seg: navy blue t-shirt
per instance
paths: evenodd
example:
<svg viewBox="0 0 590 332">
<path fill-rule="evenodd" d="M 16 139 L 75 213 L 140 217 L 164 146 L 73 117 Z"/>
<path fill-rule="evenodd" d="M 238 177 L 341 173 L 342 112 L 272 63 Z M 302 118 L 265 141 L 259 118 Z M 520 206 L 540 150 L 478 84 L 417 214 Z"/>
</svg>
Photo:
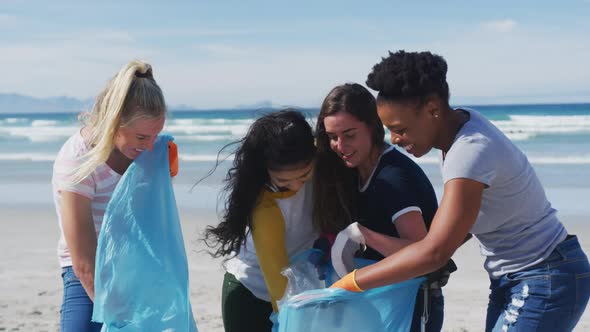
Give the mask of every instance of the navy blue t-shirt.
<svg viewBox="0 0 590 332">
<path fill-rule="evenodd" d="M 410 211 L 421 211 L 428 230 L 438 206 L 436 195 L 431 183 L 420 167 L 408 157 L 397 150 L 392 145 L 382 154 L 372 175 L 364 187 L 359 190 L 359 223 L 374 231 L 391 236 L 400 237 L 394 224 L 396 218 Z M 369 259 L 380 260 L 384 258 L 381 254 L 368 247 L 361 257 Z"/>
</svg>

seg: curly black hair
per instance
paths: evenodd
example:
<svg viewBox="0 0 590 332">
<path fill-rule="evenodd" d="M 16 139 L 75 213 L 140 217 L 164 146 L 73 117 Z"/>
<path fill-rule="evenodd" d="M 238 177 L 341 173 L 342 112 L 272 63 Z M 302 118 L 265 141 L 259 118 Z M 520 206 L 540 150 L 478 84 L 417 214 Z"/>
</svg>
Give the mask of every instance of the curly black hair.
<svg viewBox="0 0 590 332">
<path fill-rule="evenodd" d="M 425 98 L 432 94 L 437 94 L 440 99 L 448 104 L 449 98 L 449 88 L 446 80 L 447 68 L 447 64 L 443 57 L 429 52 L 407 52 L 400 50 L 395 53 L 389 52 L 389 56 L 381 59 L 383 60 L 372 67 L 372 71 L 368 76 L 366 83 L 368 87 L 379 92 L 378 97 L 378 101 L 406 101 L 423 102 Z"/>
<path fill-rule="evenodd" d="M 207 227 L 204 240 L 207 246 L 211 248 L 217 247 L 216 251 L 211 254 L 215 257 L 227 256 L 228 259 L 238 254 L 241 246 L 245 241 L 247 233 L 252 226 L 252 213 L 259 200 L 259 196 L 265 185 L 269 183 L 268 169 L 275 170 L 281 170 L 300 163 L 309 163 L 315 158 L 316 150 L 312 129 L 302 113 L 291 109 L 287 109 L 262 116 L 253 123 L 237 149 L 233 163 L 226 176 L 224 191 L 227 195 L 224 212 L 219 225 Z"/>
</svg>

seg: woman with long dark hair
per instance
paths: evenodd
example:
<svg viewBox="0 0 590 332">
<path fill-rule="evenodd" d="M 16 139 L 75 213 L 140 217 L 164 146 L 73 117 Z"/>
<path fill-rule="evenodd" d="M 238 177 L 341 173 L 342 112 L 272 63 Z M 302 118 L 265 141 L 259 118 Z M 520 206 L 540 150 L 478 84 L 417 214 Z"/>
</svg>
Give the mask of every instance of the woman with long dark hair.
<svg viewBox="0 0 590 332">
<path fill-rule="evenodd" d="M 273 311 L 278 312 L 277 301 L 282 299 L 288 280 L 279 272 L 289 265 L 290 259 L 312 247 L 317 234 L 312 222 L 312 188 L 310 180 L 313 173 L 316 149 L 311 128 L 303 115 L 295 110 L 285 110 L 263 116 L 253 123 L 236 152 L 233 166 L 227 173 L 225 191 L 228 195 L 221 223 L 206 230 L 206 243 L 212 247 L 218 247 L 213 256 L 229 258 L 225 263 L 226 274 L 224 278 L 222 296 L 222 314 L 226 331 L 270 331 L 272 327 L 269 317 Z"/>
<path fill-rule="evenodd" d="M 361 257 L 374 260 L 379 260 L 424 237 L 437 208 L 437 200 L 433 187 L 421 168 L 409 158 L 384 141 L 384 128 L 378 116 L 375 97 L 361 85 L 352 83 L 334 87 L 324 100 L 318 117 L 316 131 L 318 154 L 314 179 L 315 201 L 314 220 L 321 231 L 338 233 L 332 248 L 332 263 L 337 273 L 342 276 L 349 272 L 351 267 L 344 264 L 352 258 L 347 257 L 366 244 L 366 248 Z M 427 331 L 440 331 L 442 327 L 444 301 L 441 288 L 431 289 L 429 298 L 430 310 Z M 423 295 L 421 290 L 417 298 L 411 331 L 420 331 L 420 321 L 423 311 Z"/>
</svg>

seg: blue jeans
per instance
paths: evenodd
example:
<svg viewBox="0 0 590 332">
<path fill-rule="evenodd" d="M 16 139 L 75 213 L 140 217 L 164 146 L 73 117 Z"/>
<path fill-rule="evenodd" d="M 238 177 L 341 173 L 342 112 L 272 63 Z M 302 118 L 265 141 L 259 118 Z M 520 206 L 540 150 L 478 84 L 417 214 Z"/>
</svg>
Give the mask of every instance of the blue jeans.
<svg viewBox="0 0 590 332">
<path fill-rule="evenodd" d="M 580 246 L 576 236 L 570 235 L 542 262 L 522 271 L 507 274 L 498 279 L 491 279 L 489 300 L 486 323 L 486 331 L 557 331 L 564 332 L 573 330 L 584 311 L 590 296 L 590 265 L 586 256 Z"/>
<path fill-rule="evenodd" d="M 93 307 L 93 303 L 82 286 L 81 282 L 75 274 L 71 266 L 63 268 L 62 276 L 64 285 L 63 300 L 61 308 L 60 331 L 63 332 L 100 332 L 102 324 L 91 322 Z"/>
</svg>

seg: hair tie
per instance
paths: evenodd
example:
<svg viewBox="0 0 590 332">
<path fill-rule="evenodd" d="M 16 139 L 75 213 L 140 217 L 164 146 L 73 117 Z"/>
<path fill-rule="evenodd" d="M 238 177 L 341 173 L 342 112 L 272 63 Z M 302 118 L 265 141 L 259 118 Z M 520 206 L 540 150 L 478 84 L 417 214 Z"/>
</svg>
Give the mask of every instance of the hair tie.
<svg viewBox="0 0 590 332">
<path fill-rule="evenodd" d="M 150 70 L 148 70 L 144 73 L 142 73 L 138 71 L 135 72 L 135 77 L 140 78 L 151 78 L 152 75 Z"/>
</svg>

